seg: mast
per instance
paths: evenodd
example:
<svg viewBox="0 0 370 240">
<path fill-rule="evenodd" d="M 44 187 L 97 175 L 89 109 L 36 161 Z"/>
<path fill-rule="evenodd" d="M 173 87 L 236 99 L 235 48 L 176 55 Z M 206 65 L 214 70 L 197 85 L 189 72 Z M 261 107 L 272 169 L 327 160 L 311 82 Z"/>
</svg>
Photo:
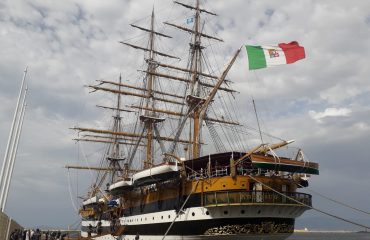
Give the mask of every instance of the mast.
<svg viewBox="0 0 370 240">
<path fill-rule="evenodd" d="M 164 144 L 161 142 L 163 138 L 161 137 L 157 128 L 157 123 L 163 122 L 166 118 L 159 118 L 155 111 L 150 111 L 150 109 L 155 109 L 155 105 L 156 101 L 172 104 L 183 105 L 183 102 L 169 99 L 167 97 L 180 98 L 182 97 L 175 94 L 163 92 L 156 89 L 156 77 L 165 77 L 155 71 L 158 66 L 156 55 L 173 59 L 177 59 L 179 58 L 155 50 L 155 37 L 157 36 L 171 38 L 170 36 L 155 31 L 154 24 L 155 16 L 153 7 L 151 17 L 150 27 L 149 29 L 131 24 L 131 26 L 149 33 L 148 47 L 146 48 L 124 42 L 120 42 L 126 45 L 143 51 L 148 52 L 148 58 L 146 59 L 147 67 L 145 71 L 146 75 L 145 80 L 145 87 L 141 89 L 135 87 L 136 90 L 142 90 L 143 94 L 131 94 L 131 95 L 143 98 L 145 103 L 141 106 L 139 108 L 143 114 L 140 116 L 140 120 L 143 124 L 143 132 L 139 139 L 143 138 L 146 139 L 146 151 L 145 158 L 143 161 L 143 167 L 144 169 L 152 167 L 154 162 L 153 158 L 154 152 L 154 142 L 156 139 L 161 147 L 162 153 L 165 153 Z M 131 163 L 136 151 L 136 147 L 135 147 L 130 157 L 129 164 Z M 159 98 L 158 95 L 164 96 Z"/>
<path fill-rule="evenodd" d="M 147 67 L 148 71 L 147 76 L 147 95 L 148 95 L 145 107 L 149 107 L 154 108 L 153 87 L 154 76 L 151 72 L 155 72 L 155 68 L 154 49 L 154 32 L 153 34 L 154 28 L 154 7 L 152 10 L 150 29 L 151 30 L 149 40 L 149 58 L 147 61 L 148 65 Z M 144 169 L 152 166 L 153 162 L 153 139 L 154 123 L 153 118 L 149 117 L 154 117 L 154 113 L 146 110 L 144 115 L 141 119 L 144 123 L 147 130 L 147 139 L 146 154 L 146 158 L 144 161 Z M 144 118 L 147 116 L 149 118 Z"/>
<path fill-rule="evenodd" d="M 110 163 L 109 164 L 110 167 L 114 169 L 118 169 L 122 170 L 122 169 L 119 163 L 121 161 L 125 159 L 121 157 L 120 147 L 120 143 L 121 143 L 118 135 L 114 134 L 112 134 L 112 151 L 109 155 L 108 153 L 107 159 Z M 115 133 L 120 132 L 122 131 L 121 116 L 121 95 L 119 92 L 117 95 L 117 100 L 116 107 L 115 111 L 116 113 L 114 117 L 113 132 Z M 115 178 L 114 180 L 117 170 L 114 170 L 111 175 L 111 182 L 114 182 Z M 121 84 L 122 82 L 122 78 L 120 74 L 119 79 L 119 84 Z M 118 92 L 122 91 L 121 90 L 121 86 L 119 85 L 118 86 Z"/>
<path fill-rule="evenodd" d="M 205 47 L 201 45 L 203 37 L 219 41 L 223 40 L 203 33 L 202 34 L 201 25 L 201 19 L 200 14 L 205 13 L 213 15 L 217 15 L 204 9 L 201 9 L 199 0 L 196 0 L 195 6 L 192 6 L 175 1 L 175 3 L 187 8 L 194 10 L 195 12 L 193 29 L 190 29 L 170 23 L 165 22 L 166 25 L 172 26 L 184 31 L 189 32 L 193 34 L 192 41 L 190 44 L 190 66 L 189 64 L 190 79 L 189 83 L 190 87 L 190 91 L 186 98 L 187 106 L 188 104 L 189 113 L 192 113 L 190 122 L 189 140 L 192 144 L 191 150 L 189 153 L 189 158 L 198 158 L 200 155 L 200 143 L 202 120 L 201 115 L 202 107 L 206 100 L 201 94 L 201 90 L 204 85 L 200 80 L 200 77 L 205 77 L 204 74 L 200 74 L 203 72 L 202 59 L 203 50 Z M 179 131 L 183 131 L 182 130 L 181 126 Z M 213 88 L 217 86 L 212 85 Z M 220 86 L 216 89 L 219 90 Z"/>
<path fill-rule="evenodd" d="M 5 205 L 7 200 L 7 196 L 12 175 L 18 146 L 19 139 L 23 123 L 24 111 L 25 111 L 27 90 L 26 79 L 28 67 L 25 68 L 22 81 L 18 97 L 15 111 L 8 141 L 5 154 L 0 176 L 0 211 L 4 211 Z"/>
<path fill-rule="evenodd" d="M 193 122 L 193 139 L 192 154 L 192 158 L 198 158 L 200 153 L 200 147 L 199 143 L 200 139 L 200 130 L 201 125 L 200 120 L 200 106 L 202 103 L 202 99 L 199 99 L 200 92 L 198 71 L 201 71 L 201 54 L 202 49 L 201 44 L 201 36 L 199 33 L 200 17 L 199 4 L 199 0 L 196 1 L 195 25 L 194 30 L 195 32 L 192 45 L 190 45 L 192 49 L 191 63 L 192 67 L 192 77 L 191 92 L 191 96 L 199 97 L 193 99 L 189 96 L 187 100 L 188 104 L 194 109 Z"/>
</svg>

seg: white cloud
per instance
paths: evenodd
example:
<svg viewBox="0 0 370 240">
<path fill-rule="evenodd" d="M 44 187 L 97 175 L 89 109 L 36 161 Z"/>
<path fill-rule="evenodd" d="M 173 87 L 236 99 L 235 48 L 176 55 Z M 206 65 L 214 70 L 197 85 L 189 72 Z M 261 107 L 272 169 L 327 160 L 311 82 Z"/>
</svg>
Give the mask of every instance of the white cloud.
<svg viewBox="0 0 370 240">
<path fill-rule="evenodd" d="M 350 109 L 346 108 L 328 108 L 321 112 L 317 112 L 313 110 L 310 110 L 309 113 L 310 117 L 318 122 L 322 122 L 323 119 L 329 117 L 349 117 L 352 111 Z"/>
</svg>

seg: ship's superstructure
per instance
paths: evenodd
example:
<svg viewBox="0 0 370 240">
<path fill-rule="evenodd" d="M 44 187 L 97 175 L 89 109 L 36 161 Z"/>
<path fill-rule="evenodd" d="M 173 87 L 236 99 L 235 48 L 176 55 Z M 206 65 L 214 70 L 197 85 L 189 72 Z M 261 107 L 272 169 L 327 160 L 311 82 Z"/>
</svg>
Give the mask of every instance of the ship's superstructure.
<svg viewBox="0 0 370 240">
<path fill-rule="evenodd" d="M 217 15 L 200 6 L 199 0 L 196 0 L 194 6 L 175 1 L 175 5 L 194 11 L 191 20 L 193 28 L 168 22 L 163 23 L 191 35 L 187 66 L 179 66 L 170 62 L 178 62 L 178 57 L 155 48 L 158 37 L 171 40 L 170 36 L 155 30 L 155 15 L 153 10 L 149 27 L 132 24 L 131 26 L 147 34 L 148 38 L 147 46 L 141 46 L 126 42 L 120 42 L 145 53 L 145 64 L 140 85 L 125 83 L 120 76 L 118 82 L 99 79 L 99 84 L 88 86 L 94 91 L 103 91 L 117 95 L 115 107 L 99 106 L 114 111 L 112 126 L 109 130 L 79 127 L 73 129 L 85 134 L 76 140 L 106 143 L 107 147 L 101 166 L 92 167 L 68 166 L 74 168 L 97 170 L 97 178 L 83 203 L 80 212 L 82 217 L 81 236 L 85 238 L 105 239 L 240 239 L 254 235 L 270 236 L 275 234 L 284 238 L 293 232 L 295 219 L 311 206 L 311 195 L 297 192 L 298 188 L 307 186 L 310 175 L 319 173 L 318 164 L 306 161 L 300 149 L 293 159 L 276 155 L 275 151 L 293 142 L 281 140 L 277 143 L 263 143 L 248 150 L 240 130 L 242 126 L 227 110 L 218 108 L 225 105 L 221 97 L 235 92 L 230 85 L 231 81 L 226 78 L 241 49 L 237 50 L 225 68 L 217 75 L 206 58 L 206 47 L 203 40 L 221 42 L 220 38 L 205 33 L 202 15 Z M 211 139 L 214 147 L 205 146 Z M 239 142 L 239 148 L 233 146 L 234 142 Z M 225 134 L 225 130 L 230 130 L 232 134 Z M 216 125 L 226 127 L 217 129 Z"/>
</svg>

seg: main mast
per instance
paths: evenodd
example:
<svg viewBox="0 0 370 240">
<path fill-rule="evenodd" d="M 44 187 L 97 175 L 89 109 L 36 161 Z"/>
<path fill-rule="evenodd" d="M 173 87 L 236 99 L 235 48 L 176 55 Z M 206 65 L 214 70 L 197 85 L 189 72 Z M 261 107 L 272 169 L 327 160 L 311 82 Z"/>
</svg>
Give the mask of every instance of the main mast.
<svg viewBox="0 0 370 240">
<path fill-rule="evenodd" d="M 201 26 L 201 20 L 200 16 L 202 12 L 212 15 L 217 15 L 202 8 L 200 8 L 199 0 L 196 0 L 195 6 L 192 6 L 175 1 L 175 3 L 195 11 L 193 29 L 191 29 L 176 25 L 171 23 L 165 22 L 165 24 L 172 26 L 184 31 L 189 32 L 193 35 L 190 45 L 190 62 L 189 66 L 190 80 L 189 82 L 190 86 L 190 91 L 186 98 L 186 100 L 191 118 L 189 141 L 193 143 L 189 154 L 189 158 L 198 158 L 200 155 L 200 149 L 201 143 L 200 139 L 201 135 L 201 129 L 202 123 L 201 112 L 203 108 L 203 104 L 206 102 L 206 98 L 202 94 L 201 89 L 204 87 L 215 87 L 215 85 L 209 86 L 205 86 L 205 84 L 200 81 L 200 77 L 206 77 L 210 74 L 204 74 L 202 67 L 202 52 L 205 47 L 202 44 L 202 37 L 204 37 L 218 41 L 222 41 L 221 39 L 202 33 Z M 217 90 L 229 90 L 229 89 L 218 86 Z M 213 79 L 218 79 L 218 77 L 214 77 Z"/>
<path fill-rule="evenodd" d="M 155 76 L 151 73 L 155 73 L 155 69 L 156 63 L 155 64 L 154 43 L 155 39 L 154 30 L 154 9 L 153 7 L 151 18 L 150 28 L 149 45 L 149 58 L 145 61 L 147 61 L 147 83 L 146 88 L 147 90 L 146 108 L 154 108 L 154 103 L 155 101 L 153 93 L 153 89 L 154 81 Z M 145 114 L 141 116 L 140 120 L 143 122 L 146 129 L 147 139 L 146 154 L 146 158 L 144 161 L 144 169 L 153 166 L 153 133 L 156 121 L 155 120 L 154 112 L 149 111 L 145 109 Z"/>
<path fill-rule="evenodd" d="M 201 69 L 201 57 L 202 51 L 201 40 L 201 36 L 199 33 L 200 17 L 199 4 L 199 0 L 196 0 L 195 15 L 195 21 L 193 42 L 190 44 L 191 50 L 191 69 L 192 73 L 191 90 L 191 94 L 187 98 L 187 102 L 190 108 L 194 109 L 193 120 L 193 134 L 192 139 L 193 143 L 192 150 L 192 158 L 198 158 L 200 153 L 200 134 L 201 128 L 200 130 L 201 125 L 199 116 L 200 112 L 199 111 L 202 104 L 204 100 L 200 96 L 200 87 L 198 83 L 199 79 L 198 72 L 202 72 Z"/>
</svg>

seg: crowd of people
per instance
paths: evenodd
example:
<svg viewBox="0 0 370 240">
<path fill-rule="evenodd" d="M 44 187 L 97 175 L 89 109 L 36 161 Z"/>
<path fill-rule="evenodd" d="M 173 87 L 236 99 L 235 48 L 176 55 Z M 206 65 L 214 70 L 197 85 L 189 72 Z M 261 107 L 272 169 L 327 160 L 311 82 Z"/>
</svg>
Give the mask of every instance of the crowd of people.
<svg viewBox="0 0 370 240">
<path fill-rule="evenodd" d="M 67 234 L 60 231 L 41 231 L 38 229 L 35 230 L 31 229 L 25 230 L 19 229 L 15 229 L 10 235 L 9 240 L 65 240 Z"/>
</svg>

